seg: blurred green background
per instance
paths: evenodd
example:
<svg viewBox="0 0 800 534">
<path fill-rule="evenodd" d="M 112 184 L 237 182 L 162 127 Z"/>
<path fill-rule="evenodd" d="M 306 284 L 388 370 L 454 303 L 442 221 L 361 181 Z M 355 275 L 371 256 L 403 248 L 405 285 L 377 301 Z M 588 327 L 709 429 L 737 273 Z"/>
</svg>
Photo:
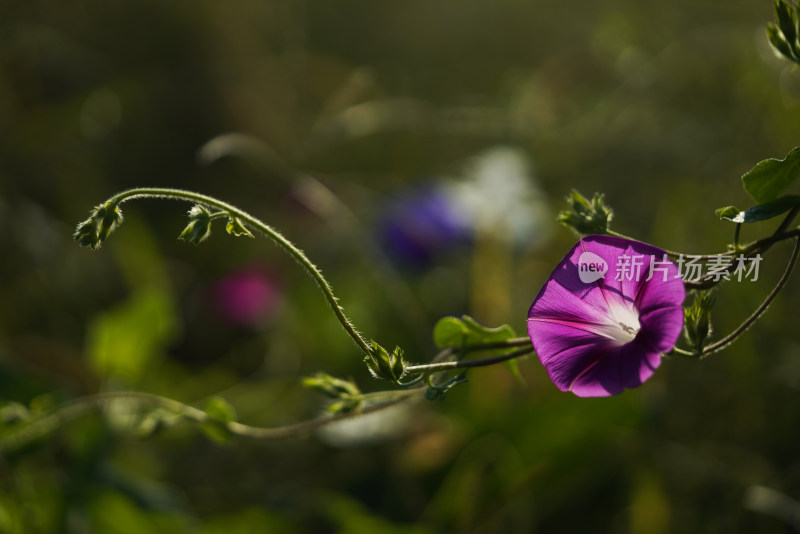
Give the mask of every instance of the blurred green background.
<svg viewBox="0 0 800 534">
<path fill-rule="evenodd" d="M 0 397 L 6 437 L 18 418 L 91 393 L 131 389 L 163 395 L 200 406 L 213 394 L 229 399 L 243 422 L 270 427 L 317 416 L 325 402 L 300 386 L 300 378 L 321 370 L 354 380 L 366 391 L 379 389 L 317 290 L 292 260 L 266 240 L 233 239 L 220 228 L 198 248 L 176 240 L 190 206 L 159 200 L 125 204 L 126 222 L 98 253 L 77 248 L 70 235 L 92 206 L 123 188 L 150 185 L 191 189 L 230 201 L 282 230 L 324 270 L 353 320 L 365 334 L 421 363 L 436 353 L 429 331 L 442 315 L 468 313 L 488 324 L 508 323 L 524 335 L 526 311 L 547 276 L 576 238 L 550 222 L 570 189 L 605 192 L 618 231 L 687 254 L 723 251 L 733 227 L 714 218 L 715 207 L 749 204 L 738 178 L 760 159 L 784 156 L 800 139 L 800 73 L 771 53 L 763 29 L 773 16 L 769 1 L 705 1 L 456 0 L 387 2 L 300 0 L 101 1 L 4 0 L 0 20 Z M 800 333 L 797 328 L 800 281 L 794 278 L 760 323 L 728 350 L 707 360 L 669 359 L 646 385 L 611 399 L 581 399 L 556 391 L 536 358 L 520 361 L 524 386 L 503 366 L 477 370 L 442 403 L 420 403 L 374 418 L 288 441 L 215 443 L 190 423 L 143 436 L 138 410 L 115 405 L 65 423 L 46 436 L 0 456 L 0 533 L 337 532 L 785 532 L 800 528 L 800 401 Z M 716 331 L 727 333 L 761 301 L 784 267 L 788 245 L 771 250 L 756 282 L 729 283 L 718 295 Z M 456 224 L 433 221 L 440 208 L 418 208 L 434 196 L 452 202 Z M 744 238 L 765 236 L 771 225 L 747 227 Z"/>
</svg>

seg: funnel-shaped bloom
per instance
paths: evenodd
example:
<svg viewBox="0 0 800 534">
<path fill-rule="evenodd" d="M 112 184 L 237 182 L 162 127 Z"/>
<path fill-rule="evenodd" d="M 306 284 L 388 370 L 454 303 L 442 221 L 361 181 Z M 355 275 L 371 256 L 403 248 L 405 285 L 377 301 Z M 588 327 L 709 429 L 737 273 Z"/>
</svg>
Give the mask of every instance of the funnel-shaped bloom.
<svg viewBox="0 0 800 534">
<path fill-rule="evenodd" d="M 591 235 L 581 239 L 558 265 L 532 304 L 528 315 L 527 328 L 534 347 L 550 378 L 560 390 L 572 392 L 581 397 L 607 396 L 620 393 L 626 388 L 637 387 L 650 378 L 660 363 L 662 354 L 672 349 L 682 330 L 685 289 L 677 268 L 661 249 L 636 241 L 606 236 Z"/>
</svg>

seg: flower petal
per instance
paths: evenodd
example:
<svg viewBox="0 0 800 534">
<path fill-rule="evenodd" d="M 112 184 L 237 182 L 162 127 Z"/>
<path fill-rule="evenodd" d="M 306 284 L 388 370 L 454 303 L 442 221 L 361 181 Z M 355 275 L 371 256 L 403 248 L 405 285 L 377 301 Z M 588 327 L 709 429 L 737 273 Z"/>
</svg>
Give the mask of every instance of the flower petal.
<svg viewBox="0 0 800 534">
<path fill-rule="evenodd" d="M 587 368 L 571 385 L 570 390 L 576 395 L 582 397 L 594 397 L 615 395 L 620 393 L 626 388 L 635 388 L 651 377 L 662 361 L 660 354 L 647 348 L 634 341 L 603 354 L 593 366 Z"/>
<path fill-rule="evenodd" d="M 558 265 L 533 302 L 528 315 L 528 331 L 535 350 L 552 381 L 563 391 L 570 391 L 579 396 L 606 396 L 620 393 L 626 388 L 637 387 L 650 377 L 661 362 L 661 354 L 672 349 L 682 329 L 683 315 L 681 304 L 685 297 L 685 291 L 676 266 L 668 260 L 663 250 L 644 243 L 608 236 L 587 236 L 579 241 Z M 605 276 L 599 276 L 597 270 L 587 271 L 584 264 L 587 257 L 593 262 L 606 262 Z M 586 279 L 594 275 L 596 280 Z"/>
<path fill-rule="evenodd" d="M 674 346 L 680 336 L 683 328 L 684 312 L 681 305 L 672 305 L 659 308 L 652 308 L 640 316 L 640 322 L 642 326 L 637 338 L 653 350 L 662 353 L 670 351 Z"/>
<path fill-rule="evenodd" d="M 610 342 L 598 342 L 598 336 L 574 326 L 566 324 L 528 319 L 528 331 L 531 336 L 536 335 L 538 341 L 534 346 L 539 357 L 546 369 L 550 378 L 561 391 L 569 391 L 576 379 L 589 367 L 611 350 Z"/>
</svg>

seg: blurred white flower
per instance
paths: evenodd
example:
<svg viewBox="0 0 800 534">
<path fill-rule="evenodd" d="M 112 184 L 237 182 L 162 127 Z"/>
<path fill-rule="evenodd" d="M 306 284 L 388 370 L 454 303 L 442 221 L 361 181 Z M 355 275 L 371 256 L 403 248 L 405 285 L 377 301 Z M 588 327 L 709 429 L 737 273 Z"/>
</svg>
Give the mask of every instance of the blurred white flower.
<svg viewBox="0 0 800 534">
<path fill-rule="evenodd" d="M 508 146 L 498 146 L 489 149 L 476 157 L 467 168 L 464 181 L 448 181 L 444 186 L 456 210 L 468 217 L 477 231 L 501 237 L 507 236 L 515 245 L 534 246 L 547 239 L 553 227 L 553 214 L 545 195 L 539 186 L 529 160 L 523 151 Z"/>
</svg>

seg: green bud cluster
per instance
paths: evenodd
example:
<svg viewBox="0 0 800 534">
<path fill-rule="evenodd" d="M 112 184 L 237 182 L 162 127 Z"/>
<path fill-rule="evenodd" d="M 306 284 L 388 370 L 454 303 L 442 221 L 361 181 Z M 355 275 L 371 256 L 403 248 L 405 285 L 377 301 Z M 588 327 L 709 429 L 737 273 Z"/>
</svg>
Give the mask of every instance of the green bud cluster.
<svg viewBox="0 0 800 534">
<path fill-rule="evenodd" d="M 767 35 L 771 44 L 779 54 L 796 63 L 800 64 L 800 44 L 797 39 L 800 34 L 800 7 L 784 0 L 777 0 L 775 3 L 775 14 L 777 25 L 771 23 L 767 25 Z"/>
<path fill-rule="evenodd" d="M 73 239 L 81 246 L 90 248 L 94 250 L 98 249 L 107 238 L 123 221 L 123 215 L 119 205 L 115 202 L 109 201 L 96 207 L 91 210 L 90 217 L 83 222 L 79 223 L 73 235 Z"/>
<path fill-rule="evenodd" d="M 359 396 L 361 393 L 359 389 L 353 382 L 340 379 L 323 372 L 319 372 L 313 376 L 303 378 L 302 385 L 306 387 L 333 399 L 352 396 Z"/>
<path fill-rule="evenodd" d="M 403 350 L 397 346 L 391 354 L 384 348 L 374 341 L 370 341 L 370 354 L 366 356 L 364 360 L 370 372 L 374 378 L 392 381 L 397 383 L 403 378 L 408 363 L 403 357 Z"/>
<path fill-rule="evenodd" d="M 336 401 L 332 403 L 327 407 L 327 411 L 331 413 L 348 413 L 354 411 L 360 406 L 362 394 L 358 387 L 351 381 L 347 381 L 334 377 L 323 372 L 319 372 L 313 376 L 303 378 L 302 383 L 304 387 L 311 389 L 323 395 Z"/>
<path fill-rule="evenodd" d="M 179 239 L 197 245 L 209 237 L 211 232 L 211 213 L 204 207 L 200 205 L 195 205 L 189 210 L 188 214 L 190 221 L 186 228 L 182 232 L 179 236 Z"/>
<path fill-rule="evenodd" d="M 700 354 L 712 332 L 711 315 L 711 311 L 716 299 L 707 291 L 702 291 L 695 294 L 694 302 L 689 306 L 684 308 L 684 334 L 685 338 L 696 354 Z"/>
<path fill-rule="evenodd" d="M 604 195 L 596 193 L 590 201 L 577 191 L 573 190 L 566 198 L 570 209 L 559 213 L 557 218 L 560 223 L 575 230 L 579 234 L 585 235 L 592 234 L 606 234 L 613 216 L 613 210 L 604 204 Z"/>
</svg>

